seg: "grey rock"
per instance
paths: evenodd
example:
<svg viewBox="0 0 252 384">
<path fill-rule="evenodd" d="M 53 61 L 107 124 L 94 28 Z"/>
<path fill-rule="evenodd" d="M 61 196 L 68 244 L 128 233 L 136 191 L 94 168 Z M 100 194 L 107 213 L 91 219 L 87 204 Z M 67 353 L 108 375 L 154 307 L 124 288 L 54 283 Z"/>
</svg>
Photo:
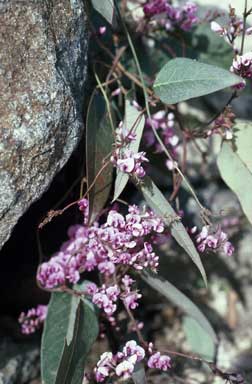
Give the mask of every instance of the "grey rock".
<svg viewBox="0 0 252 384">
<path fill-rule="evenodd" d="M 18 344 L 14 342 L 10 339 L 4 338 L 0 344 L 0 384 L 21 384 L 26 383 L 31 380 L 39 376 L 40 369 L 39 358 L 39 346 L 33 343 L 23 343 Z"/>
<path fill-rule="evenodd" d="M 48 187 L 56 173 L 63 167 L 75 148 L 83 132 L 83 105 L 87 67 L 88 32 L 86 13 L 83 0 L 1 0 L 0 5 L 0 248 L 9 237 L 13 228 L 21 216 L 33 202 L 37 200 Z"/>
</svg>

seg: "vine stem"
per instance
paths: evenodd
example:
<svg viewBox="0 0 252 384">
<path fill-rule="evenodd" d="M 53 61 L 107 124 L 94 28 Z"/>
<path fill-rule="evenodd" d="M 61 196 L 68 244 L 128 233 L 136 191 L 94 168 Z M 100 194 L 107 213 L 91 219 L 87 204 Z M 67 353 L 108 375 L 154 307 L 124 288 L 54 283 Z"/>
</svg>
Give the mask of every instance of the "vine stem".
<svg viewBox="0 0 252 384">
<path fill-rule="evenodd" d="M 137 334 L 140 344 L 146 348 L 147 344 L 143 337 L 141 332 L 138 327 L 138 325 L 134 317 L 134 316 L 129 308 L 123 300 L 123 302 L 124 306 L 127 313 L 129 317 L 129 318 L 134 326 L 136 334 Z"/>
<path fill-rule="evenodd" d="M 147 92 L 142 72 L 141 68 L 135 49 L 130 35 L 124 21 L 121 16 L 120 12 L 119 7 L 115 0 L 114 4 L 120 20 L 122 24 L 124 30 L 135 62 L 137 69 L 141 82 L 144 95 L 145 102 L 147 114 L 150 121 L 152 130 L 158 142 L 161 146 L 168 159 L 174 163 L 174 167 L 185 183 L 190 191 L 196 202 L 202 211 L 206 210 L 199 200 L 193 188 L 183 173 L 175 162 L 156 130 L 152 122 Z"/>
<path fill-rule="evenodd" d="M 243 55 L 245 39 L 246 29 L 246 20 L 248 15 L 247 4 L 247 0 L 245 0 L 244 5 L 243 22 L 243 30 L 242 37 L 241 48 L 240 52 L 242 56 Z"/>
</svg>

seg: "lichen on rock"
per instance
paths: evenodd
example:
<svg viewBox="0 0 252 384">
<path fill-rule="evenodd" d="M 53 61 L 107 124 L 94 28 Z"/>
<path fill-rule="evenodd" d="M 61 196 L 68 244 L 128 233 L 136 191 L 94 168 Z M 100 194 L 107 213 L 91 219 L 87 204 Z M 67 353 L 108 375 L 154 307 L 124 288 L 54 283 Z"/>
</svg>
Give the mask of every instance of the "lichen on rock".
<svg viewBox="0 0 252 384">
<path fill-rule="evenodd" d="M 14 226 L 20 217 L 34 201 L 38 199 L 47 188 L 55 175 L 62 167 L 71 155 L 83 132 L 83 102 L 85 95 L 85 83 L 87 71 L 87 59 L 88 39 L 87 20 L 83 0 L 49 0 L 43 1 L 9 0 L 0 2 L 0 189 L 0 248 L 9 237 Z"/>
</svg>

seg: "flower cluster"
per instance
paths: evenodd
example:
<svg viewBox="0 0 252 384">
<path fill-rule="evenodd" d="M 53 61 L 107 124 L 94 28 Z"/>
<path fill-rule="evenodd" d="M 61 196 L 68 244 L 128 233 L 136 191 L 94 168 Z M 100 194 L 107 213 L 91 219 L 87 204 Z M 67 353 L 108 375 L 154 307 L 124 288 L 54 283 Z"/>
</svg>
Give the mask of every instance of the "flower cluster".
<svg viewBox="0 0 252 384">
<path fill-rule="evenodd" d="M 194 2 L 188 1 L 182 6 L 172 6 L 168 0 L 149 0 L 143 5 L 143 10 L 147 23 L 148 21 L 147 27 L 162 27 L 169 31 L 179 28 L 185 31 L 190 30 L 198 21 L 197 13 L 198 9 L 196 4 Z"/>
<path fill-rule="evenodd" d="M 178 155 L 179 142 L 179 138 L 176 134 L 174 127 L 175 127 L 175 117 L 173 113 L 168 113 L 164 110 L 160 110 L 151 116 L 151 120 L 146 118 L 146 125 L 145 129 L 144 136 L 145 143 L 147 147 L 154 147 L 155 152 L 159 153 L 163 151 L 162 147 L 156 140 L 155 136 L 153 132 L 152 127 L 157 130 L 163 142 L 168 149 L 175 161 L 177 159 Z M 174 162 L 168 159 L 166 162 L 167 169 L 172 170 L 174 167 Z"/>
<path fill-rule="evenodd" d="M 110 210 L 105 223 L 100 225 L 96 222 L 90 226 L 86 226 L 88 211 L 88 201 L 84 199 L 80 201 L 79 205 L 84 214 L 84 225 L 78 225 L 71 227 L 68 232 L 69 240 L 63 244 L 59 252 L 48 261 L 42 264 L 38 270 L 37 279 L 42 288 L 52 289 L 62 285 L 68 282 L 73 283 L 77 283 L 80 278 L 80 274 L 85 271 L 91 271 L 97 268 L 99 272 L 107 276 L 111 276 L 115 271 L 116 265 L 123 264 L 138 270 L 145 268 L 150 268 L 155 271 L 158 265 L 158 258 L 154 252 L 150 243 L 146 241 L 146 237 L 155 234 L 161 234 L 164 230 L 164 225 L 161 219 L 154 214 L 151 210 L 145 209 L 141 210 L 135 206 L 129 206 L 127 215 L 123 216 L 115 210 Z"/>
<path fill-rule="evenodd" d="M 121 172 L 126 173 L 130 175 L 138 178 L 142 178 L 144 177 L 146 173 L 142 165 L 142 163 L 148 162 L 148 160 L 145 155 L 147 154 L 145 152 L 141 152 L 135 153 L 132 151 L 127 149 L 123 150 L 125 151 L 117 149 L 111 157 L 111 161 L 114 166 L 118 168 Z"/>
<path fill-rule="evenodd" d="M 171 359 L 169 356 L 165 355 L 161 355 L 160 352 L 156 352 L 149 358 L 148 363 L 147 363 L 149 368 L 154 368 L 166 371 L 170 368 L 171 368 Z"/>
<path fill-rule="evenodd" d="M 113 315 L 117 308 L 117 304 L 118 298 L 124 303 L 125 307 L 134 310 L 138 305 L 138 300 L 143 296 L 136 290 L 132 289 L 132 285 L 136 282 L 130 276 L 126 274 L 121 280 L 121 284 L 119 285 L 116 284 L 108 286 L 104 284 L 99 288 L 93 283 L 89 283 L 87 284 L 85 293 L 91 297 L 92 302 L 102 309 L 110 322 L 114 323 Z"/>
<path fill-rule="evenodd" d="M 110 352 L 106 352 L 102 354 L 94 370 L 95 377 L 97 382 L 101 382 L 105 381 L 109 377 L 115 375 L 123 380 L 127 380 L 132 376 L 134 369 L 136 363 L 142 361 L 145 357 L 145 351 L 142 347 L 137 344 L 135 340 L 130 340 L 124 345 L 122 352 L 119 352 L 114 355 Z M 153 368 L 162 370 L 167 371 L 171 366 L 171 360 L 169 356 L 165 355 L 161 355 L 160 352 L 156 352 L 149 357 L 147 364 L 149 368 Z"/>
<path fill-rule="evenodd" d="M 149 162 L 145 155 L 147 153 L 143 152 L 134 153 L 127 145 L 136 139 L 136 134 L 134 133 L 134 129 L 128 130 L 125 126 L 123 122 L 121 122 L 116 130 L 116 148 L 112 155 L 110 160 L 114 166 L 122 172 L 128 174 L 137 178 L 143 178 L 146 173 L 142 165 L 144 163 Z"/>
<path fill-rule="evenodd" d="M 145 356 L 145 352 L 143 348 L 137 345 L 136 341 L 132 340 L 126 343 L 122 351 L 114 355 L 110 352 L 106 352 L 102 354 L 100 358 L 94 371 L 96 380 L 98 382 L 103 382 L 106 378 L 115 374 L 117 376 L 123 379 L 127 379 L 131 377 L 132 373 L 133 373 L 135 364 L 143 360 Z"/>
<path fill-rule="evenodd" d="M 232 140 L 233 136 L 233 134 L 232 127 L 234 123 L 235 115 L 232 111 L 230 107 L 226 107 L 224 111 L 219 117 L 214 120 L 213 126 L 209 131 L 208 129 L 207 135 L 208 137 L 213 135 L 214 134 L 220 134 L 224 139 L 228 140 Z"/>
<path fill-rule="evenodd" d="M 228 26 L 222 26 L 218 23 L 216 21 L 212 21 L 211 23 L 211 27 L 212 31 L 225 38 L 225 39 L 229 44 L 233 44 L 234 40 L 242 33 L 243 29 L 243 21 L 235 16 L 231 17 L 230 17 Z"/>
<path fill-rule="evenodd" d="M 220 226 L 218 226 L 216 230 L 209 226 L 203 226 L 202 230 L 201 231 L 196 237 L 197 248 L 200 252 L 209 251 L 214 251 L 214 252 L 218 251 L 230 256 L 232 255 L 234 251 L 234 247 L 228 239 L 228 237 L 226 233 L 222 231 Z M 195 226 L 191 231 L 191 233 L 194 233 L 198 230 Z"/>
<path fill-rule="evenodd" d="M 236 55 L 236 56 L 233 60 L 233 62 L 231 68 L 230 67 L 231 72 L 232 72 L 242 77 L 242 78 L 246 78 L 250 79 L 252 76 L 252 52 L 248 52 L 241 56 L 240 55 Z"/>
<path fill-rule="evenodd" d="M 39 305 L 35 308 L 29 309 L 27 313 L 22 312 L 19 317 L 19 322 L 21 325 L 21 330 L 23 334 L 31 334 L 33 333 L 40 328 L 43 324 L 47 314 L 47 306 L 45 305 Z"/>
</svg>

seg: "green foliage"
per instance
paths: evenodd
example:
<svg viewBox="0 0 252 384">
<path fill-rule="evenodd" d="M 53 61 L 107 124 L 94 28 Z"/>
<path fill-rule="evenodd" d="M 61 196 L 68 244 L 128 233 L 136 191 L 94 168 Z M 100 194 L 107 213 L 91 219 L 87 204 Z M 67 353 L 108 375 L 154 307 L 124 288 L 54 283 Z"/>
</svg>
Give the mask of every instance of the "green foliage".
<svg viewBox="0 0 252 384">
<path fill-rule="evenodd" d="M 231 63 L 233 58 L 233 51 L 230 45 L 223 39 L 224 38 L 211 30 L 209 23 L 201 24 L 191 33 L 191 48 L 195 54 L 195 58 L 202 62 L 209 64 L 215 65 L 222 68 L 229 69 Z"/>
<path fill-rule="evenodd" d="M 114 8 L 114 4 L 113 0 L 91 0 L 92 4 L 94 9 L 99 13 L 111 24 L 112 24 L 114 16 L 114 12 L 115 12 Z"/>
<path fill-rule="evenodd" d="M 211 325 L 205 316 L 193 302 L 181 292 L 172 284 L 166 280 L 162 279 L 160 276 L 146 272 L 140 275 L 144 281 L 154 289 L 164 296 L 175 305 L 179 307 L 184 313 L 188 315 L 196 321 L 198 325 L 201 330 L 201 333 L 206 335 L 211 341 L 212 345 L 215 345 L 217 342 L 217 338 L 215 333 Z"/>
<path fill-rule="evenodd" d="M 86 164 L 87 186 L 88 190 L 93 183 L 95 184 L 90 190 L 88 194 L 89 202 L 89 209 L 90 221 L 92 222 L 103 208 L 108 199 L 112 183 L 113 173 L 113 165 L 109 162 L 96 179 L 96 177 L 104 164 L 104 159 L 109 160 L 109 155 L 111 151 L 113 142 L 114 141 L 112 128 L 109 119 L 104 98 L 96 91 L 95 91 L 92 96 L 89 106 L 87 115 L 86 134 Z"/>
<path fill-rule="evenodd" d="M 225 182 L 237 196 L 240 202 L 245 215 L 246 215 L 252 225 L 252 205 L 251 201 L 252 181 L 252 123 L 246 121 L 238 120 L 236 126 L 237 130 L 235 134 L 235 138 L 234 143 L 230 142 L 224 141 L 217 161 L 218 167 L 222 177 Z"/>
<path fill-rule="evenodd" d="M 92 304 L 85 300 L 67 293 L 53 293 L 49 304 L 48 311 L 43 334 L 41 352 L 41 366 L 42 380 L 43 384 L 81 384 L 83 380 L 85 361 L 89 351 L 98 334 L 98 324 L 95 312 Z"/>
<path fill-rule="evenodd" d="M 182 101 L 212 93 L 230 86 L 232 86 L 241 82 L 241 78 L 221 68 L 199 62 L 186 58 L 175 58 L 177 59 L 170 60 L 161 70 L 157 76 L 154 86 L 155 93 L 157 94 L 164 103 L 170 104 L 174 104 Z"/>
<path fill-rule="evenodd" d="M 205 329 L 200 326 L 196 319 L 189 316 L 185 316 L 183 320 L 183 327 L 187 340 L 187 341 L 191 348 L 191 350 L 199 355 L 203 358 L 213 362 L 216 350 L 216 345 L 212 337 L 205 330 Z"/>
<path fill-rule="evenodd" d="M 191 258 L 199 270 L 203 278 L 206 285 L 207 285 L 207 281 L 206 274 L 199 255 L 191 239 L 182 223 L 179 221 L 175 212 L 167 200 L 151 179 L 149 177 L 145 177 L 143 183 L 139 184 L 139 188 L 143 194 L 144 197 L 149 206 L 156 212 L 156 214 L 163 218 L 167 226 L 170 226 L 172 235 L 178 243 L 186 252 Z"/>
<path fill-rule="evenodd" d="M 136 134 L 136 139 L 128 144 L 128 145 L 122 148 L 122 151 L 126 149 L 131 151 L 137 153 L 139 148 L 143 132 L 145 121 L 143 114 L 136 109 L 136 108 L 132 106 L 129 100 L 126 100 L 125 107 L 125 118 L 123 124 L 127 131 Z M 116 200 L 121 194 L 126 186 L 129 179 L 129 175 L 117 169 L 117 173 L 115 183 L 114 197 L 113 200 Z"/>
</svg>

